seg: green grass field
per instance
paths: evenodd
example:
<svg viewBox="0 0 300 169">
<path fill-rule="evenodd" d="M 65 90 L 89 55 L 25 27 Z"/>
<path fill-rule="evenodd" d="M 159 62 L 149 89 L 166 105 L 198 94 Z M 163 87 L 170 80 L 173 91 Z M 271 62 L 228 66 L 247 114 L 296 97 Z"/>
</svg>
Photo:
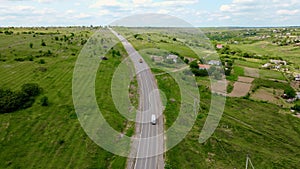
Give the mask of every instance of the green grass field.
<svg viewBox="0 0 300 169">
<path fill-rule="evenodd" d="M 43 95 L 48 96 L 50 105 L 46 107 L 41 106 L 39 102 L 40 97 L 36 99 L 34 105 L 30 108 L 7 114 L 0 114 L 0 152 L 0 168 L 124 168 L 126 162 L 126 158 L 116 156 L 102 149 L 92 141 L 89 138 L 82 129 L 73 107 L 72 94 L 72 80 L 73 70 L 77 55 L 82 47 L 81 43 L 81 39 L 91 35 L 94 30 L 87 28 L 83 29 L 79 28 L 75 29 L 71 28 L 57 28 L 60 34 L 56 35 L 37 35 L 33 38 L 33 34 L 6 35 L 0 34 L 1 52 L 1 56 L 7 60 L 4 62 L 0 62 L 0 81 L 1 87 L 18 90 L 22 84 L 30 82 L 37 82 L 44 90 Z M 110 67 L 121 62 L 122 58 L 111 58 L 99 68 L 103 73 L 97 75 L 100 80 L 96 82 L 97 86 L 101 86 L 96 93 L 106 93 L 105 91 L 110 88 L 109 84 L 111 76 L 108 75 L 114 67 Z M 123 118 L 111 119 L 118 116 L 112 116 L 107 114 L 107 121 L 111 123 L 116 129 L 124 130 Z M 108 96 L 104 96 L 98 95 L 98 102 L 104 106 L 108 104 L 107 109 L 113 108 Z M 54 36 L 64 37 L 64 35 L 70 36 L 71 31 L 75 33 L 73 40 L 61 41 L 56 41 Z M 30 55 L 34 56 L 34 60 L 30 61 L 26 60 L 22 62 L 14 61 L 14 58 L 25 58 Z M 40 56 L 40 50 L 45 51 L 51 50 L 53 56 Z M 45 29 L 40 28 L 37 32 L 52 32 L 57 30 Z M 45 41 L 47 46 L 40 46 L 41 38 Z M 46 63 L 42 64 L 37 63 L 39 59 L 44 59 Z M 32 49 L 28 46 L 31 41 L 34 44 Z M 21 32 L 30 30 L 17 30 Z"/>
<path fill-rule="evenodd" d="M 74 28 L 21 28 L 11 29 L 15 33 L 11 35 L 0 34 L 0 87 L 9 88 L 17 92 L 24 83 L 36 82 L 44 89 L 42 94 L 38 96 L 32 107 L 7 114 L 0 114 L 0 168 L 102 168 L 125 168 L 127 158 L 117 156 L 102 149 L 89 138 L 82 129 L 74 109 L 72 97 L 72 81 L 73 71 L 77 57 L 84 43 L 96 30 L 92 28 Z M 287 109 L 274 104 L 257 101 L 247 98 L 227 98 L 224 114 L 213 136 L 201 145 L 198 141 L 200 132 L 205 122 L 210 105 L 211 92 L 207 90 L 211 83 L 207 77 L 196 77 L 200 93 L 200 108 L 195 125 L 184 140 L 165 154 L 166 160 L 166 168 L 178 169 L 185 168 L 245 168 L 246 155 L 249 154 L 255 168 L 298 168 L 300 156 L 300 119 L 292 116 Z M 122 57 L 117 56 L 113 57 L 111 52 L 107 53 L 108 60 L 102 62 L 98 70 L 96 82 L 96 91 L 97 101 L 100 109 L 109 124 L 116 130 L 130 136 L 134 134 L 134 123 L 127 120 L 118 113 L 111 96 L 111 80 L 116 69 L 126 55 L 123 47 L 119 43 L 114 49 L 119 51 Z M 150 47 L 170 52 L 176 52 L 183 56 L 196 57 L 190 49 L 182 46 L 184 42 L 179 39 L 175 41 L 172 36 L 161 36 L 156 32 L 149 35 L 145 34 L 139 35 L 135 39 L 133 33 L 124 28 L 121 33 L 131 37 L 130 40 L 139 51 Z M 166 122 L 165 128 L 170 127 L 176 118 L 179 110 L 181 97 L 179 87 L 171 76 L 157 69 L 151 69 L 156 76 L 159 88 L 166 96 L 167 105 L 164 113 Z M 299 63 L 298 50 L 291 46 L 281 47 L 274 46 L 268 42 L 256 42 L 247 44 L 231 45 L 245 51 L 286 58 L 295 64 Z M 260 78 L 253 80 L 252 92 L 256 91 L 259 87 L 282 89 L 289 87 L 289 83 L 277 82 L 268 79 L 286 80 L 280 72 L 259 69 Z M 258 68 L 263 63 L 250 59 L 246 61 L 239 60 L 235 61 L 232 75 L 227 78 L 231 81 L 236 81 L 238 76 L 244 76 L 244 67 Z M 137 85 L 136 79 L 132 79 L 128 92 L 132 95 L 131 100 L 134 106 L 138 106 Z M 49 99 L 49 107 L 41 106 L 40 99 L 46 95 Z M 147 42 L 149 36 L 151 42 Z M 230 86 L 228 90 L 233 90 Z"/>
<path fill-rule="evenodd" d="M 266 41 L 260 41 L 255 43 L 249 44 L 244 44 L 230 45 L 234 48 L 238 48 L 246 52 L 250 52 L 262 55 L 267 55 L 277 57 L 281 57 L 294 64 L 295 65 L 300 65 L 300 57 L 299 55 L 300 49 L 299 47 L 289 46 L 279 46 L 275 45 L 270 42 Z"/>
</svg>

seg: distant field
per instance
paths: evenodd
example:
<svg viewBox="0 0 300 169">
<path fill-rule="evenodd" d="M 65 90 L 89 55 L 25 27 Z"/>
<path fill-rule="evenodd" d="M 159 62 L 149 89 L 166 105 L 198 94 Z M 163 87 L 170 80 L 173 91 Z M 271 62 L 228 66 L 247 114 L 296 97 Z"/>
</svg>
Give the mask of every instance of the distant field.
<svg viewBox="0 0 300 169">
<path fill-rule="evenodd" d="M 263 65 L 257 62 L 246 61 L 240 60 L 236 60 L 235 63 L 236 64 L 240 66 L 248 67 L 253 68 L 259 68 Z"/>
<path fill-rule="evenodd" d="M 286 58 L 287 60 L 291 62 L 295 65 L 300 65 L 300 58 L 299 54 L 300 50 L 300 47 L 295 47 L 291 45 L 289 46 L 279 46 L 275 45 L 270 42 L 266 41 L 261 41 L 259 42 L 258 42 L 250 44 L 244 44 L 230 45 L 234 48 L 238 48 L 246 52 L 250 52 L 262 55 L 276 56 L 281 57 L 284 59 Z"/>
<path fill-rule="evenodd" d="M 286 79 L 282 73 L 278 71 L 268 70 L 261 69 L 260 71 L 259 69 L 259 72 L 260 78 L 267 79 L 274 79 L 281 80 L 285 81 Z"/>
</svg>

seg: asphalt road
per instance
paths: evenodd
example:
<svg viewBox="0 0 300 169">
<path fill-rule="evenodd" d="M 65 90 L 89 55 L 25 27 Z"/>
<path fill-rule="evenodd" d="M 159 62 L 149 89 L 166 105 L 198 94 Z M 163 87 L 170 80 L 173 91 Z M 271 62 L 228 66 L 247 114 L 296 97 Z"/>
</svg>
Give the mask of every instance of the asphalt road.
<svg viewBox="0 0 300 169">
<path fill-rule="evenodd" d="M 136 126 L 138 129 L 135 137 L 139 139 L 132 144 L 131 148 L 138 158 L 132 159 L 131 165 L 127 166 L 127 168 L 142 169 L 164 169 L 164 162 L 162 153 L 164 145 L 163 140 L 163 118 L 162 114 L 163 108 L 156 81 L 148 65 L 144 60 L 140 63 L 141 56 L 127 40 L 116 32 L 114 30 L 110 29 L 115 36 L 121 41 L 128 54 L 130 58 L 134 64 L 140 91 L 139 110 L 137 114 L 136 121 L 137 121 Z M 156 125 L 151 124 L 151 118 L 152 114 L 155 114 L 157 121 Z"/>
</svg>

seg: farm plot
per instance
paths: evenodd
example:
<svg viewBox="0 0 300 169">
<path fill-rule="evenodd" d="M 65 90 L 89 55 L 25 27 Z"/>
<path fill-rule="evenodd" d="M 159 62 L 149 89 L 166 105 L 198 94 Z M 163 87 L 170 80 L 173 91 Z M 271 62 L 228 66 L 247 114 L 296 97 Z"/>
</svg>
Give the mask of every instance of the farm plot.
<svg viewBox="0 0 300 169">
<path fill-rule="evenodd" d="M 241 77 L 241 75 L 238 79 L 238 81 L 234 83 L 234 87 L 232 92 L 229 94 L 227 95 L 230 97 L 242 97 L 247 95 L 250 90 L 252 85 L 252 81 L 255 79 L 247 77 Z"/>
<path fill-rule="evenodd" d="M 254 68 L 244 67 L 244 75 L 247 76 L 257 78 L 259 78 L 259 70 Z"/>
<path fill-rule="evenodd" d="M 255 100 L 266 101 L 270 103 L 276 104 L 279 105 L 283 105 L 285 104 L 283 100 L 280 99 L 280 94 L 281 96 L 284 92 L 283 90 L 279 89 L 266 88 L 262 87 L 263 88 L 259 88 L 256 92 L 251 95 L 251 98 Z"/>
</svg>

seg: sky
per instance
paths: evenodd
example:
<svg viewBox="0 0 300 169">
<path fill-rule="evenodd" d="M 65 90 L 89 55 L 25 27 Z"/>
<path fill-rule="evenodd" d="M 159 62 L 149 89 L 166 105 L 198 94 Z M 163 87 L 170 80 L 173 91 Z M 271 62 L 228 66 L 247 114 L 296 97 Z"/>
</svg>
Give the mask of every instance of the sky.
<svg viewBox="0 0 300 169">
<path fill-rule="evenodd" d="M 300 26 L 300 0 L 164 0 L 166 1 L 158 0 L 0 0 L 0 27 L 7 26 L 71 26 L 108 25 L 114 21 L 124 17 L 138 14 L 153 13 L 170 15 L 182 19 L 196 27 L 213 27 L 230 26 L 253 27 L 276 26 Z"/>
</svg>

